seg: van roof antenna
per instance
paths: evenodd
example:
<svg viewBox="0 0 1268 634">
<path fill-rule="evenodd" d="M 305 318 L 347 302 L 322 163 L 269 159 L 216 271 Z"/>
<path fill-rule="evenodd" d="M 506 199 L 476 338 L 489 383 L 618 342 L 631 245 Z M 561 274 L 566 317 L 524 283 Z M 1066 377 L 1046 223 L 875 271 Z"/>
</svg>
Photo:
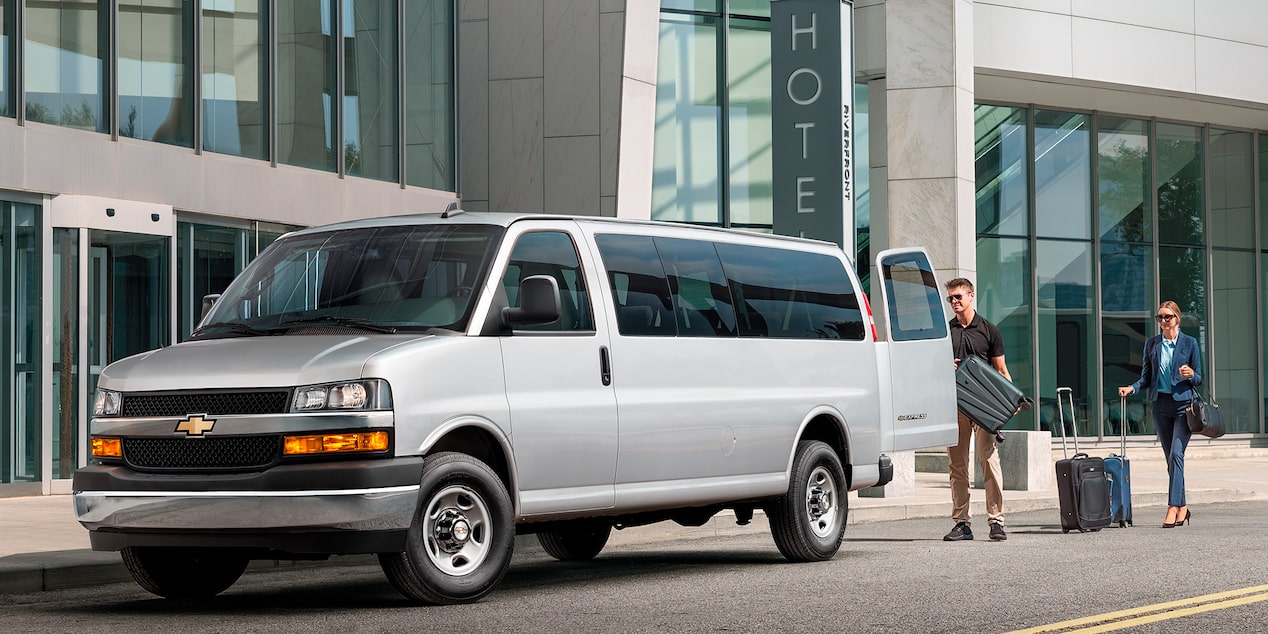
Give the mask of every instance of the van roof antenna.
<svg viewBox="0 0 1268 634">
<path fill-rule="evenodd" d="M 458 202 L 452 201 L 447 206 L 443 213 L 441 214 L 441 218 L 447 218 L 464 212 L 459 206 Z"/>
</svg>

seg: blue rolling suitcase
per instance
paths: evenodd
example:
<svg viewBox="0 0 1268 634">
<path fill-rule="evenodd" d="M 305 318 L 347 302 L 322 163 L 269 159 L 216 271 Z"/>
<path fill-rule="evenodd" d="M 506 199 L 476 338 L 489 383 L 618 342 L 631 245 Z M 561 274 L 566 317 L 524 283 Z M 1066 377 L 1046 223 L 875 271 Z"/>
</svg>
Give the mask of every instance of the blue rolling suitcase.
<svg viewBox="0 0 1268 634">
<path fill-rule="evenodd" d="M 1124 527 L 1132 525 L 1131 485 L 1130 462 L 1126 456 L 1126 439 L 1128 423 L 1126 405 L 1126 397 L 1120 397 L 1120 412 L 1121 448 L 1119 454 L 1112 454 L 1104 460 L 1105 471 L 1110 482 L 1110 509 L 1111 523 L 1117 522 L 1119 527 Z"/>
</svg>

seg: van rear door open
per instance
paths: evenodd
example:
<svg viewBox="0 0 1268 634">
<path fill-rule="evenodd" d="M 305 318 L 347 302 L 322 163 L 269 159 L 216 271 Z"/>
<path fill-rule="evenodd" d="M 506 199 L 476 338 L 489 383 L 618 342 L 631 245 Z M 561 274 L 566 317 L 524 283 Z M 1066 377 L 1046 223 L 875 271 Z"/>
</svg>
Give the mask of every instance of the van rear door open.
<svg viewBox="0 0 1268 634">
<path fill-rule="evenodd" d="M 893 451 L 902 451 L 953 445 L 957 442 L 956 401 L 953 360 L 946 314 L 942 306 L 942 293 L 926 254 L 919 248 L 900 248 L 883 251 L 877 257 L 877 278 L 881 283 L 883 325 L 887 340 L 877 345 L 882 368 L 888 366 L 890 392 L 889 415 L 882 427 L 893 425 Z M 887 408 L 882 401 L 883 416 Z"/>
</svg>

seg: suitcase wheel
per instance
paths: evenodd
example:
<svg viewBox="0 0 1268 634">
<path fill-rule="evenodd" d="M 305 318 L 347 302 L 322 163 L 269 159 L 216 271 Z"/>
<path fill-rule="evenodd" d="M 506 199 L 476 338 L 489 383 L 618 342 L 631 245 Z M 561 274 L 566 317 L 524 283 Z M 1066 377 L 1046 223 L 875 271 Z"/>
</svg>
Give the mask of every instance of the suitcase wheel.
<svg viewBox="0 0 1268 634">
<path fill-rule="evenodd" d="M 1069 533 L 1069 530 L 1071 529 L 1066 528 L 1062 528 L 1062 533 L 1065 534 Z"/>
</svg>

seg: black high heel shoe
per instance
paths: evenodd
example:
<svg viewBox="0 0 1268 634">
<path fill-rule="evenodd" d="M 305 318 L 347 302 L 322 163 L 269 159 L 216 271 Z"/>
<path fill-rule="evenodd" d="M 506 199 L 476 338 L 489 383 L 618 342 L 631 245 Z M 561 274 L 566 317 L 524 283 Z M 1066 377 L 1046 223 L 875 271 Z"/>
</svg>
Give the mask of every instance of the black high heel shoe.
<svg viewBox="0 0 1268 634">
<path fill-rule="evenodd" d="M 1162 523 L 1162 528 L 1172 528 L 1178 525 L 1176 521 L 1166 522 L 1165 519 L 1163 525 Z M 1170 510 L 1175 507 L 1169 507 L 1168 511 L 1168 515 L 1170 515 Z"/>
<path fill-rule="evenodd" d="M 1178 517 L 1176 523 L 1172 526 L 1181 526 L 1189 522 L 1191 518 L 1191 512 L 1186 508 L 1184 518 L 1182 519 Z"/>
</svg>

